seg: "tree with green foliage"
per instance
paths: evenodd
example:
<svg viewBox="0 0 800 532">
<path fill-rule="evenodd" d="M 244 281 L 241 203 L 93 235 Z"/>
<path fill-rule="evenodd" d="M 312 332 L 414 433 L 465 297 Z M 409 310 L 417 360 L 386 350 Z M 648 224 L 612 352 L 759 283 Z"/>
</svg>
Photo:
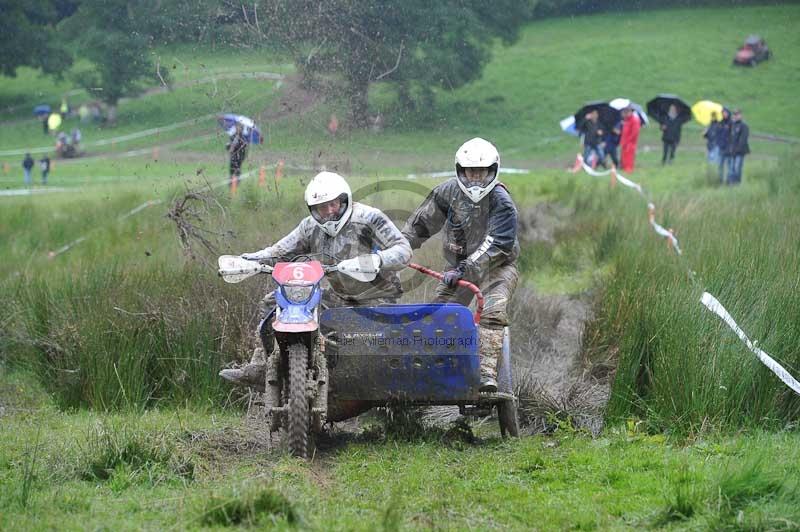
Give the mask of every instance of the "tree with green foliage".
<svg viewBox="0 0 800 532">
<path fill-rule="evenodd" d="M 119 99 L 125 96 L 135 96 L 143 90 L 143 80 L 162 81 L 151 56 L 152 40 L 147 27 L 147 16 L 155 7 L 149 1 L 108 0 L 83 0 L 74 15 L 65 21 L 78 46 L 79 55 L 90 62 L 91 66 L 80 68 L 73 73 L 74 81 L 109 106 L 108 119 L 112 124 L 116 118 L 116 107 Z"/>
<path fill-rule="evenodd" d="M 479 78 L 491 57 L 491 50 L 497 38 L 507 45 L 518 39 L 520 27 L 532 16 L 535 0 L 441 0 L 435 3 L 424 0 L 362 0 L 332 0 L 320 3 L 315 0 L 265 0 L 260 14 L 253 10 L 251 21 L 271 39 L 289 49 L 294 55 L 297 68 L 308 77 L 333 73 L 343 84 L 343 92 L 349 108 L 351 125 L 362 128 L 367 122 L 369 88 L 376 82 L 392 83 L 397 89 L 401 102 L 409 105 L 421 101 L 432 101 L 434 88 L 452 90 Z"/>
<path fill-rule="evenodd" d="M 51 0 L 0 0 L 0 74 L 14 78 L 17 67 L 28 66 L 41 69 L 45 74 L 60 74 L 71 65 L 71 57 L 60 43 L 60 37 L 54 26 L 60 15 L 59 2 Z"/>
</svg>

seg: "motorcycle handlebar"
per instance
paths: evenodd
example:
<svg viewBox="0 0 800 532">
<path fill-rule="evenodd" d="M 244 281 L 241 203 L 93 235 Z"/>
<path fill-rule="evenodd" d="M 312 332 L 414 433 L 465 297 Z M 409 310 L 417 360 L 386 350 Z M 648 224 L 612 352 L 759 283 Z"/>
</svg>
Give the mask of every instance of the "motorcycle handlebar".
<svg viewBox="0 0 800 532">
<path fill-rule="evenodd" d="M 474 323 L 479 326 L 484 305 L 484 298 L 480 289 L 473 283 L 463 280 L 458 280 L 457 285 L 468 289 L 475 295 L 477 303 L 476 311 L 474 314 Z M 413 263 L 409 263 L 408 267 L 416 270 L 424 274 L 435 278 L 439 280 L 443 280 L 443 274 L 420 265 Z"/>
</svg>

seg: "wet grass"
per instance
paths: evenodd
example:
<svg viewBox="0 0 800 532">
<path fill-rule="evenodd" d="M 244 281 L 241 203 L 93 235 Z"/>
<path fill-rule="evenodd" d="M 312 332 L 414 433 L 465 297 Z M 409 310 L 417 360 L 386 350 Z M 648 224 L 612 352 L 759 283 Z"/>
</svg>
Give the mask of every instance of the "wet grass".
<svg viewBox="0 0 800 532">
<path fill-rule="evenodd" d="M 798 491 L 798 433 L 743 433 L 733 437 L 711 436 L 702 439 L 680 440 L 612 427 L 596 440 L 563 424 L 550 435 L 505 442 L 481 429 L 476 439 L 443 446 L 436 434 L 423 433 L 374 439 L 368 435 L 350 437 L 316 454 L 312 462 L 300 461 L 267 452 L 242 452 L 249 444 L 237 417 L 178 410 L 107 417 L 89 413 L 65 416 L 48 407 L 33 416 L 16 414 L 2 418 L 9 435 L 0 442 L 0 526 L 6 529 L 102 527 L 113 523 L 116 528 L 263 526 L 363 530 L 408 530 L 421 528 L 588 529 L 648 528 L 788 530 L 800 522 Z M 37 429 L 43 432 L 26 507 L 19 500 L 25 477 L 25 461 Z M 201 434 L 228 434 L 226 446 L 212 446 Z M 91 464 L 100 464 L 101 475 L 82 475 Z M 175 466 L 182 463 L 194 465 L 190 476 Z"/>
</svg>

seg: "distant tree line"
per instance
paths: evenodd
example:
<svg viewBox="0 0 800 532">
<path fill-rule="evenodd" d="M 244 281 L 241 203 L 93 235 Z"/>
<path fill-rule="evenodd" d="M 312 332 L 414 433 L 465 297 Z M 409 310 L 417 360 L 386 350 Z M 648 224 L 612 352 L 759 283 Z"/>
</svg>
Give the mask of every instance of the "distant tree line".
<svg viewBox="0 0 800 532">
<path fill-rule="evenodd" d="M 782 2 L 775 0 L 538 0 L 534 12 L 534 18 L 539 18 L 593 14 L 605 12 L 615 12 L 653 9 L 672 8 L 725 7 L 752 5 L 773 5 L 783 3 L 792 3 L 791 0 Z"/>
<path fill-rule="evenodd" d="M 350 113 L 347 123 L 358 128 L 367 124 L 369 87 L 378 82 L 394 87 L 401 108 L 426 108 L 433 104 L 435 89 L 451 90 L 480 78 L 496 41 L 509 45 L 515 42 L 523 25 L 536 18 L 667 6 L 732 5 L 773 2 L 747 2 L 743 0 L 501 0 L 401 0 L 256 0 L 249 4 L 234 0 L 0 0 L 0 75 L 14 76 L 18 67 L 29 66 L 58 77 L 68 72 L 69 78 L 109 105 L 111 121 L 120 97 L 134 95 L 148 84 L 169 82 L 167 69 L 161 70 L 155 47 L 173 43 L 207 43 L 228 46 L 263 46 L 288 52 L 307 83 L 323 81 L 334 86 L 331 92 L 344 98 Z"/>
</svg>

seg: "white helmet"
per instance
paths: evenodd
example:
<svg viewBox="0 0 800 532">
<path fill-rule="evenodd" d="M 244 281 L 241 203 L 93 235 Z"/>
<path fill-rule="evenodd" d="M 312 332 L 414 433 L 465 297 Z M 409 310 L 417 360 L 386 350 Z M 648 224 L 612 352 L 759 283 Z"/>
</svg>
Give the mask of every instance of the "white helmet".
<svg viewBox="0 0 800 532">
<path fill-rule="evenodd" d="M 456 171 L 459 187 L 475 204 L 492 191 L 498 182 L 499 166 L 499 153 L 493 144 L 481 138 L 474 138 L 464 143 L 457 151 L 455 158 Z M 488 174 L 481 181 L 470 181 L 466 175 L 465 168 L 488 168 Z"/>
<path fill-rule="evenodd" d="M 349 219 L 352 213 L 352 195 L 350 187 L 343 177 L 335 173 L 325 171 L 316 175 L 307 186 L 304 197 L 312 217 L 319 227 L 330 236 L 336 236 Z M 325 218 L 313 207 L 336 199 L 340 200 L 340 206 L 337 214 Z"/>
</svg>

